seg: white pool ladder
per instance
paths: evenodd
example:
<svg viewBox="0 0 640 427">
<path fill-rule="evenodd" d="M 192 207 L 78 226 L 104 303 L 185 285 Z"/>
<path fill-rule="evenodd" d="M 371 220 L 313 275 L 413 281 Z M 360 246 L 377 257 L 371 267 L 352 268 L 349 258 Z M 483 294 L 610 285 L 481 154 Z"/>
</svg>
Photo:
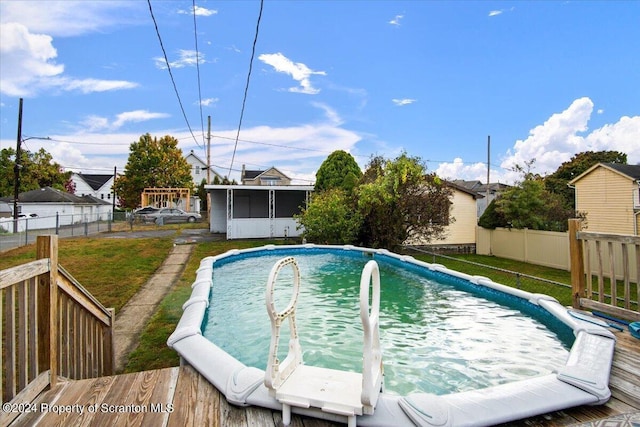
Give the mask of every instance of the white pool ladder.
<svg viewBox="0 0 640 427">
<path fill-rule="evenodd" d="M 276 262 L 271 271 L 267 282 L 266 299 L 267 310 L 271 321 L 271 341 L 264 383 L 271 393 L 282 405 L 283 425 L 289 425 L 291 418 L 291 407 L 310 408 L 318 408 L 325 412 L 346 416 L 349 427 L 356 427 L 356 415 L 373 414 L 377 400 L 383 386 L 383 369 L 379 335 L 380 275 L 377 263 L 371 259 L 363 268 L 360 284 L 360 315 L 364 332 L 363 369 L 362 374 L 353 372 L 308 366 L 303 364 L 301 347 L 299 342 L 295 318 L 296 307 L 300 284 L 300 272 L 294 257 L 286 257 Z M 288 306 L 283 310 L 277 313 L 274 302 L 274 287 L 279 271 L 289 264 L 293 270 L 293 293 Z M 289 350 L 285 360 L 281 364 L 277 357 L 281 325 L 288 317 L 290 328 Z M 371 301 L 369 308 L 370 284 L 372 289 Z"/>
</svg>

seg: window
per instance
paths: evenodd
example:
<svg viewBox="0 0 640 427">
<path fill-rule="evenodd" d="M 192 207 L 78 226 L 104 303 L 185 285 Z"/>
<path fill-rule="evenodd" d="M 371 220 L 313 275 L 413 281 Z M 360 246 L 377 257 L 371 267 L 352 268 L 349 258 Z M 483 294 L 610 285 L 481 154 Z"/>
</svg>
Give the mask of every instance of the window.
<svg viewBox="0 0 640 427">
<path fill-rule="evenodd" d="M 195 168 L 195 174 L 198 175 L 200 174 L 200 170 L 201 170 L 200 166 L 196 165 Z"/>
</svg>

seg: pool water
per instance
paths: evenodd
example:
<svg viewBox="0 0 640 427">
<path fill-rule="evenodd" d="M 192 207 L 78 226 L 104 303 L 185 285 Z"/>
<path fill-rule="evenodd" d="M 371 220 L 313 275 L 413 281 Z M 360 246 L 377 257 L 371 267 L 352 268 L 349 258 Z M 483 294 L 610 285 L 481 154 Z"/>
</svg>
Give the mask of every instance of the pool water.
<svg viewBox="0 0 640 427">
<path fill-rule="evenodd" d="M 565 363 L 571 343 L 561 339 L 544 324 L 514 308 L 477 296 L 449 283 L 443 283 L 418 271 L 405 269 L 376 256 L 381 274 L 380 332 L 385 376 L 385 392 L 400 395 L 422 392 L 441 395 L 482 388 L 546 374 Z M 294 255 L 300 268 L 301 285 L 296 314 L 296 320 L 305 364 L 323 367 L 362 372 L 362 327 L 359 315 L 359 285 L 362 268 L 370 258 L 359 253 L 351 257 L 330 253 L 298 253 Z M 245 365 L 265 369 L 271 335 L 265 300 L 267 278 L 274 263 L 288 254 L 276 253 L 266 255 L 231 257 L 214 265 L 210 305 L 203 321 L 203 335 Z M 287 267 L 280 272 L 276 288 L 276 309 L 282 310 L 290 301 L 292 284 L 291 269 Z M 286 326 L 282 328 L 279 359 L 283 360 L 286 355 L 289 332 Z"/>
</svg>

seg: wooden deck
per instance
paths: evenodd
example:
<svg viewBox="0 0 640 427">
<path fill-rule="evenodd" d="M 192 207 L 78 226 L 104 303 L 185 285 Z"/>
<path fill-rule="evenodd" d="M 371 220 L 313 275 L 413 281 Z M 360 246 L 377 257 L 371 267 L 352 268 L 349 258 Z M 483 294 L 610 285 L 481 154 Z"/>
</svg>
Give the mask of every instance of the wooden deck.
<svg viewBox="0 0 640 427">
<path fill-rule="evenodd" d="M 34 401 L 31 410 L 18 417 L 10 426 L 111 426 L 115 425 L 138 426 L 206 426 L 237 427 L 256 426 L 282 426 L 280 412 L 256 407 L 236 407 L 228 404 L 225 398 L 205 379 L 190 367 L 184 366 L 83 380 L 60 380 L 54 388 L 43 393 Z M 600 406 L 584 406 L 547 414 L 508 424 L 510 426 L 566 426 L 576 423 L 596 420 L 619 414 L 640 411 L 640 342 L 625 331 L 617 334 L 617 341 L 610 381 L 613 396 L 607 404 Z M 295 427 L 331 427 L 339 424 L 293 415 L 291 425 Z M 55 413 L 54 410 L 67 410 L 63 413 Z"/>
</svg>

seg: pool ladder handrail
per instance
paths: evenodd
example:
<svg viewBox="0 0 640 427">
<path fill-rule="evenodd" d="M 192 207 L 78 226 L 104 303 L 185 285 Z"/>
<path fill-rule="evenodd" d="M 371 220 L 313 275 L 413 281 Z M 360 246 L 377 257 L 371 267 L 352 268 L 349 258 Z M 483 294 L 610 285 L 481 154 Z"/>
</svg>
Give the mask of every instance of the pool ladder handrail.
<svg viewBox="0 0 640 427">
<path fill-rule="evenodd" d="M 266 301 L 267 310 L 271 321 L 271 341 L 264 383 L 274 397 L 283 404 L 283 424 L 288 425 L 291 418 L 291 406 L 308 407 L 317 407 L 324 411 L 346 416 L 349 426 L 356 426 L 356 415 L 373 414 L 379 395 L 383 388 L 383 368 L 379 332 L 380 276 L 378 265 L 374 260 L 370 260 L 363 269 L 360 282 L 360 317 L 363 324 L 363 369 L 362 374 L 330 369 L 303 366 L 302 352 L 295 322 L 295 314 L 300 285 L 300 272 L 294 257 L 286 257 L 276 262 L 271 271 L 267 282 Z M 293 293 L 288 305 L 284 310 L 277 312 L 274 301 L 274 289 L 279 271 L 290 264 L 293 270 Z M 290 326 L 289 352 L 281 364 L 277 357 L 281 326 L 288 317 Z M 324 400 L 325 388 L 334 378 L 343 378 L 345 387 L 339 392 L 348 394 L 342 399 Z M 318 381 L 324 385 L 321 390 L 312 390 L 314 381 Z M 300 376 L 292 375 L 300 367 Z M 278 393 L 286 385 L 286 393 Z M 291 382 L 300 382 L 299 386 Z"/>
<path fill-rule="evenodd" d="M 295 319 L 296 308 L 300 285 L 300 274 L 297 262 L 294 257 L 287 257 L 277 261 L 272 268 L 268 278 L 266 294 L 266 302 L 267 310 L 271 323 L 271 338 L 268 361 L 265 376 L 265 384 L 270 390 L 274 390 L 280 387 L 284 380 L 290 376 L 297 366 L 303 364 L 301 347 L 299 341 Z M 287 265 L 291 265 L 293 270 L 293 292 L 289 303 L 284 310 L 277 312 L 274 300 L 274 292 L 275 284 L 279 271 Z M 289 344 L 289 351 L 284 361 L 280 362 L 278 358 L 278 347 L 280 339 L 280 330 L 283 323 L 288 317 L 289 323 L 290 335 Z"/>
</svg>

